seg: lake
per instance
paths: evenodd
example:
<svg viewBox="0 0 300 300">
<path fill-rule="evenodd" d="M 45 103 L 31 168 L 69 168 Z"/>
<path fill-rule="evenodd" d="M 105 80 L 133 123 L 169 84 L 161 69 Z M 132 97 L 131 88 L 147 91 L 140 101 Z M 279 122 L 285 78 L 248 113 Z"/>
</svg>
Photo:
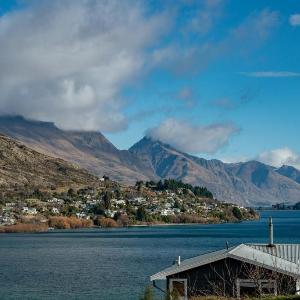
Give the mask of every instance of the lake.
<svg viewBox="0 0 300 300">
<path fill-rule="evenodd" d="M 65 230 L 34 234 L 12 234 L 0 235 L 0 299 L 77 299 L 138 300 L 140 295 L 144 288 L 149 283 L 149 276 L 170 265 L 180 255 L 183 259 L 198 255 L 206 252 L 225 248 L 226 241 L 232 246 L 240 243 L 253 242 L 264 243 L 268 241 L 268 224 L 267 217 L 273 215 L 274 229 L 274 241 L 280 243 L 300 243 L 300 211 L 263 211 L 259 221 L 232 224 L 143 227 L 139 227 L 112 229 L 89 229 L 69 231 Z"/>
</svg>

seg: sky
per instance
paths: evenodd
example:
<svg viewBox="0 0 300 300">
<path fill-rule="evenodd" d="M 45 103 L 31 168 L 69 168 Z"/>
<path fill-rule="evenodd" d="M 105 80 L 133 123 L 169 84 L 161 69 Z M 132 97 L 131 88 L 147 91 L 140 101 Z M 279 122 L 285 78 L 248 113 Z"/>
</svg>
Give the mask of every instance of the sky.
<svg viewBox="0 0 300 300">
<path fill-rule="evenodd" d="M 63 129 L 100 131 L 120 149 L 127 149 L 144 136 L 167 143 L 182 151 L 209 159 L 216 158 L 228 162 L 235 162 L 256 159 L 277 167 L 287 163 L 300 169 L 300 0 L 165 0 L 129 1 L 59 0 L 29 1 L 0 0 L 0 114 L 24 115 L 28 118 L 54 122 L 59 127 Z"/>
</svg>

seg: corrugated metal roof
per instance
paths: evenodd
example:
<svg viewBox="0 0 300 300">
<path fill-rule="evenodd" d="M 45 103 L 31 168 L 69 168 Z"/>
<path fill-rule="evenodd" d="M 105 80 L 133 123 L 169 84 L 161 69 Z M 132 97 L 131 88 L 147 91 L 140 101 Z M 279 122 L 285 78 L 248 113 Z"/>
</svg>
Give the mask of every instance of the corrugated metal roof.
<svg viewBox="0 0 300 300">
<path fill-rule="evenodd" d="M 250 244 L 249 246 L 260 251 L 273 255 L 294 263 L 299 264 L 300 258 L 300 245 L 298 244 L 276 244 L 272 247 L 267 246 L 269 245 L 261 244 Z"/>
<path fill-rule="evenodd" d="M 179 266 L 175 264 L 151 276 L 150 279 L 151 281 L 156 280 L 165 279 L 167 276 L 198 267 L 209 263 L 215 261 L 225 258 L 228 251 L 236 247 L 233 247 L 229 249 L 225 249 L 208 253 L 182 261 L 180 265 Z"/>
<path fill-rule="evenodd" d="M 241 244 L 241 245 L 218 251 L 213 252 L 182 261 L 181 265 L 174 265 L 155 274 L 150 277 L 150 281 L 164 279 L 168 276 L 188 270 L 219 260 L 229 257 L 235 259 L 245 262 L 264 267 L 264 268 L 272 270 L 293 276 L 300 275 L 300 270 L 298 262 L 299 253 L 300 249 L 300 245 L 276 245 L 273 247 L 267 247 L 267 245 L 249 245 Z"/>
<path fill-rule="evenodd" d="M 242 244 L 228 253 L 228 257 L 252 264 L 271 270 L 285 274 L 289 275 L 294 276 L 300 275 L 300 269 L 298 264 L 292 262 L 271 254 L 254 248 L 250 245 L 244 245 Z"/>
</svg>

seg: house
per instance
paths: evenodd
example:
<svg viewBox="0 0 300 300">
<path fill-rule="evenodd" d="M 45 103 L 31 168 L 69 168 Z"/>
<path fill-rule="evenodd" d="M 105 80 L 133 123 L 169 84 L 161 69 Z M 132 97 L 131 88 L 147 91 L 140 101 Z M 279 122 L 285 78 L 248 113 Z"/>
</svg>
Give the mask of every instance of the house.
<svg viewBox="0 0 300 300">
<path fill-rule="evenodd" d="M 166 287 L 171 293 L 175 291 L 179 294 L 182 300 L 191 300 L 201 296 L 234 297 L 239 298 L 245 296 L 260 296 L 264 294 L 295 294 L 300 292 L 300 244 L 273 244 L 273 226 L 271 218 L 269 224 L 270 232 L 270 239 L 268 244 L 244 244 L 205 254 L 182 261 L 178 258 L 175 264 L 151 276 L 150 279 L 155 287 L 158 287 L 156 283 L 159 280 L 166 280 Z"/>
<path fill-rule="evenodd" d="M 56 203 L 62 205 L 64 204 L 64 200 L 63 199 L 59 199 L 54 197 L 52 199 L 48 199 L 47 202 L 50 203 Z"/>
<path fill-rule="evenodd" d="M 89 219 L 89 215 L 88 217 L 87 214 L 83 212 L 79 212 L 81 213 L 76 213 L 76 217 L 79 219 Z"/>
<path fill-rule="evenodd" d="M 120 200 L 116 200 L 115 203 L 118 205 L 126 205 L 126 204 L 125 200 L 121 199 Z"/>
<path fill-rule="evenodd" d="M 37 212 L 36 208 L 31 208 L 26 206 L 22 208 L 22 212 L 26 214 L 32 215 L 36 215 L 37 213 Z"/>
<path fill-rule="evenodd" d="M 3 215 L 0 215 L 0 225 L 12 225 L 16 223 L 16 219 L 11 215 L 7 214 Z"/>
<path fill-rule="evenodd" d="M 92 199 L 93 200 L 88 200 L 86 201 L 86 205 L 90 207 L 93 206 L 98 205 L 96 204 L 100 202 L 100 200 Z"/>
<path fill-rule="evenodd" d="M 53 206 L 52 210 L 51 210 L 53 214 L 59 214 L 60 212 L 58 208 L 54 207 Z"/>
<path fill-rule="evenodd" d="M 28 214 L 32 215 L 36 215 L 37 213 L 37 209 L 35 208 L 28 208 L 27 213 Z"/>
<path fill-rule="evenodd" d="M 105 210 L 106 217 L 107 216 L 111 218 L 113 218 L 118 211 L 116 210 Z"/>
<path fill-rule="evenodd" d="M 161 215 L 166 216 L 170 215 L 174 215 L 175 214 L 173 210 L 171 209 L 164 209 L 161 211 Z"/>
<path fill-rule="evenodd" d="M 23 213 L 27 213 L 29 208 L 27 207 L 23 207 L 22 210 Z"/>
</svg>

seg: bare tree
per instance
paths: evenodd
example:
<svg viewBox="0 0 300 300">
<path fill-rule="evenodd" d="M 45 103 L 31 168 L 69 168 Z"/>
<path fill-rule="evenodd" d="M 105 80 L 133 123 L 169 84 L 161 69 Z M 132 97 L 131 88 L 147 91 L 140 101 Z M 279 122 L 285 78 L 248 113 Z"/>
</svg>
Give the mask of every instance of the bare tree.
<svg viewBox="0 0 300 300">
<path fill-rule="evenodd" d="M 273 267 L 262 265 L 261 266 L 243 262 L 240 262 L 232 268 L 234 261 L 225 259 L 221 269 L 212 264 L 209 265 L 210 271 L 206 274 L 198 277 L 195 273 L 187 276 L 189 284 L 188 295 L 196 295 L 209 296 L 213 295 L 219 298 L 226 297 L 240 297 L 240 288 L 245 289 L 246 294 L 258 297 L 262 297 L 264 294 L 287 295 L 295 294 L 297 291 L 297 281 L 299 281 L 299 276 L 295 276 L 290 274 L 300 273 L 293 270 L 288 270 L 284 273 L 277 271 L 275 271 L 277 266 L 277 259 L 274 255 Z M 205 279 L 205 283 L 203 283 L 203 278 Z M 298 264 L 299 270 L 300 272 L 300 268 Z"/>
</svg>

